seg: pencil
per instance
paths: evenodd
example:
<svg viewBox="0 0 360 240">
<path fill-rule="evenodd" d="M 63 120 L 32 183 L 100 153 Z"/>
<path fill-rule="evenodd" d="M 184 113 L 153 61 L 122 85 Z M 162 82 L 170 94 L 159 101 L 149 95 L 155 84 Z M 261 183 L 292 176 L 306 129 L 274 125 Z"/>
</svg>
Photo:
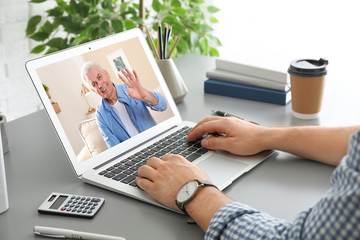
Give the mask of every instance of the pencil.
<svg viewBox="0 0 360 240">
<path fill-rule="evenodd" d="M 177 45 L 181 36 L 181 34 L 179 34 L 176 38 L 174 43 L 170 51 L 167 56 L 168 60 L 170 58 L 172 53 Z"/>
<path fill-rule="evenodd" d="M 160 59 L 163 59 L 163 44 L 162 29 L 160 21 L 158 24 L 158 47 Z"/>
<path fill-rule="evenodd" d="M 168 39 L 168 24 L 166 23 L 164 28 L 163 39 L 163 57 L 164 59 L 167 51 Z"/>
<path fill-rule="evenodd" d="M 154 43 L 153 38 L 152 38 L 149 30 L 148 27 L 145 26 L 146 32 L 151 46 L 153 53 L 157 59 L 161 59 L 160 58 Z"/>
</svg>

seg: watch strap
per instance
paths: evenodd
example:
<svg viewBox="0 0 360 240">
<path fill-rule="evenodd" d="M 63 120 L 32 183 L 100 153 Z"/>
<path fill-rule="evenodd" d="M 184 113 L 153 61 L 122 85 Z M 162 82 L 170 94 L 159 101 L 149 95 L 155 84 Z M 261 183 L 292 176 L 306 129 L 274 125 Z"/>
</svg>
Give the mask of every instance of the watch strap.
<svg viewBox="0 0 360 240">
<path fill-rule="evenodd" d="M 178 208 L 186 214 L 188 215 L 186 211 L 185 206 L 186 204 L 193 200 L 200 188 L 201 187 L 205 187 L 209 186 L 214 187 L 217 189 L 218 189 L 216 185 L 215 185 L 209 181 L 205 180 L 193 179 L 195 180 L 191 180 L 185 183 L 179 190 L 179 192 L 181 188 L 188 183 L 192 181 L 196 181 L 198 183 L 198 187 L 195 193 L 191 198 L 184 202 L 178 202 L 176 199 L 175 202 Z"/>
</svg>

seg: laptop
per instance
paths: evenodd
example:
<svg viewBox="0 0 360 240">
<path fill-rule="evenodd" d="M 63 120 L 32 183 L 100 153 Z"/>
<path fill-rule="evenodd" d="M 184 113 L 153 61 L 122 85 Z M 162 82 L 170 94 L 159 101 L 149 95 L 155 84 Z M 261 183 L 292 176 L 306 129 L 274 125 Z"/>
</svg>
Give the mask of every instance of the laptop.
<svg viewBox="0 0 360 240">
<path fill-rule="evenodd" d="M 147 159 L 153 155 L 159 157 L 164 154 L 164 150 L 182 155 L 205 171 L 209 176 L 211 180 L 219 189 L 223 190 L 239 177 L 270 156 L 273 152 L 267 151 L 251 156 L 246 157 L 236 156 L 223 151 L 212 151 L 202 148 L 199 142 L 187 143 L 185 139 L 186 133 L 195 123 L 182 120 L 181 116 L 142 32 L 138 29 L 133 29 L 28 61 L 25 66 L 29 74 L 71 165 L 77 177 L 88 183 L 149 203 L 162 207 L 164 206 L 155 201 L 149 194 L 139 188 L 134 183 L 138 167 L 146 163 Z M 159 111 L 148 108 L 148 111 L 156 124 L 111 147 L 106 144 L 106 134 L 99 129 L 96 119 L 96 108 L 102 101 L 101 97 L 88 89 L 82 80 L 81 73 L 82 66 L 89 61 L 95 62 L 102 66 L 108 73 L 112 82 L 116 85 L 124 84 L 118 77 L 119 70 L 125 67 L 136 70 L 142 85 L 146 89 L 162 96 L 166 103 L 166 110 Z M 176 148 L 162 147 L 162 143 L 169 143 L 168 139 L 173 137 L 176 139 L 169 142 Z M 132 176 L 123 176 L 129 169 L 133 170 Z M 49 96 L 45 90 L 46 86 L 49 91 Z M 185 151 L 180 148 L 189 147 Z M 160 154 L 155 152 L 160 150 Z"/>
</svg>

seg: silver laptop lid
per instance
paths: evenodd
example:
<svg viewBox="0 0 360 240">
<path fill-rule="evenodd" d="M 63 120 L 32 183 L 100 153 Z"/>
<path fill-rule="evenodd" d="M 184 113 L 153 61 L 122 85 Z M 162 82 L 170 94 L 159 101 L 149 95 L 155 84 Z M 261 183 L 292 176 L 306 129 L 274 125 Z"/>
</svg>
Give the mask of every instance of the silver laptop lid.
<svg viewBox="0 0 360 240">
<path fill-rule="evenodd" d="M 38 93 L 65 151 L 74 170 L 78 176 L 102 163 L 111 159 L 173 126 L 182 121 L 180 115 L 143 34 L 139 29 L 133 29 L 121 33 L 31 60 L 26 63 L 26 68 Z M 109 73 L 111 81 L 116 85 L 124 84 L 117 75 L 121 67 L 125 66 L 136 71 L 144 88 L 159 94 L 164 97 L 167 103 L 166 111 L 160 112 L 149 110 L 156 124 L 134 136 L 110 148 L 106 146 L 101 138 L 101 134 L 94 121 L 96 113 L 91 112 L 92 108 L 96 109 L 102 98 L 94 92 L 88 92 L 81 78 L 81 70 L 84 63 L 92 60 L 100 65 Z M 44 89 L 43 83 L 49 88 L 51 98 L 49 98 Z M 90 158 L 82 157 L 89 154 Z"/>
</svg>

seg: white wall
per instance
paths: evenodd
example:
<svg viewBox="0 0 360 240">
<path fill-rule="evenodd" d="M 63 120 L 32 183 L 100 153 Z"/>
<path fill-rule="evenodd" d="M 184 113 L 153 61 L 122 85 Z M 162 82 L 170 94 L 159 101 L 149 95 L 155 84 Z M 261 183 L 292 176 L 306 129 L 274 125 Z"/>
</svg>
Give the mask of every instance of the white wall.
<svg viewBox="0 0 360 240">
<path fill-rule="evenodd" d="M 11 0 L 13 1 L 0 0 L 0 112 L 5 113 L 8 119 L 11 120 L 28 113 L 37 110 L 39 101 L 36 97 L 35 91 L 28 77 L 24 67 L 25 59 L 27 59 L 30 47 L 29 42 L 25 37 L 25 31 L 27 23 L 29 9 L 27 0 Z"/>
<path fill-rule="evenodd" d="M 359 1 L 353 0 L 338 1 L 334 0 L 304 0 L 300 1 L 290 0 L 229 0 L 225 1 L 214 0 L 214 4 L 222 10 L 217 14 L 220 24 L 215 26 L 217 33 L 224 46 L 220 48 L 221 57 L 228 58 L 235 58 L 240 61 L 255 62 L 265 62 L 270 65 L 276 65 L 286 70 L 291 60 L 302 58 L 318 58 L 323 57 L 329 59 L 329 74 L 339 70 L 347 69 L 354 72 L 354 79 L 339 79 L 341 83 L 350 81 L 353 86 L 359 87 L 360 80 L 357 73 L 360 65 L 360 24 Z"/>
</svg>

